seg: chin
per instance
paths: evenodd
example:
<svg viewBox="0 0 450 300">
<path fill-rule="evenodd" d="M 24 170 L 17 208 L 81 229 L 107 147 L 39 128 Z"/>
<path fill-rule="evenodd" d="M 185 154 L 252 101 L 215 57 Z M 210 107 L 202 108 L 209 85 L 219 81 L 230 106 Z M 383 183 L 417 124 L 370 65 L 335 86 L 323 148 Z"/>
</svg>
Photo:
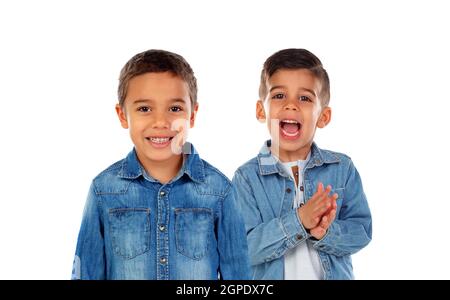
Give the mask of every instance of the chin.
<svg viewBox="0 0 450 300">
<path fill-rule="evenodd" d="M 147 158 L 152 161 L 166 161 L 176 157 L 178 156 L 172 153 L 162 153 L 159 155 L 155 155 L 155 153 L 152 153 L 152 155 L 148 155 Z"/>
<path fill-rule="evenodd" d="M 175 156 L 177 156 L 173 153 L 172 153 L 170 149 L 159 150 L 157 149 L 144 149 L 146 150 L 139 152 L 144 155 L 143 156 L 145 160 L 150 161 L 158 162 L 161 161 L 165 161 L 170 159 Z"/>
<path fill-rule="evenodd" d="M 306 147 L 308 144 L 301 141 L 288 141 L 280 140 L 280 148 L 285 151 L 294 152 L 302 149 Z"/>
</svg>

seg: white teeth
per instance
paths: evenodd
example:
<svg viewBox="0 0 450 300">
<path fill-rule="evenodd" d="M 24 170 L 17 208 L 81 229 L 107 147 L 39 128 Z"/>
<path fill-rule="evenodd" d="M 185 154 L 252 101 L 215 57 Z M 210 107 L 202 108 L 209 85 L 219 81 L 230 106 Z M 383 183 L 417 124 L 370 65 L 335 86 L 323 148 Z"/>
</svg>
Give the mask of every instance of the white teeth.
<svg viewBox="0 0 450 300">
<path fill-rule="evenodd" d="M 168 142 L 170 138 L 168 137 L 163 138 L 159 137 L 151 137 L 150 140 L 152 142 L 162 144 Z"/>
<path fill-rule="evenodd" d="M 297 124 L 300 123 L 295 120 L 283 120 L 281 121 L 285 123 Z"/>
</svg>

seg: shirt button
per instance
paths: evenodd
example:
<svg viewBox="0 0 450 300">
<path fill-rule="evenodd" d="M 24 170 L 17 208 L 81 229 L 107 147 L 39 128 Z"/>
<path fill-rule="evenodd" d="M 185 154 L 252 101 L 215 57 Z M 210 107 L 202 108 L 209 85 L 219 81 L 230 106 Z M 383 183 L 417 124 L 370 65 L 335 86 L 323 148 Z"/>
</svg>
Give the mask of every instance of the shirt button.
<svg viewBox="0 0 450 300">
<path fill-rule="evenodd" d="M 301 240 L 303 238 L 302 235 L 298 234 L 297 233 L 296 238 L 297 240 Z"/>
<path fill-rule="evenodd" d="M 304 191 L 304 187 L 302 186 L 300 186 L 300 191 L 304 192 L 302 191 Z"/>
<path fill-rule="evenodd" d="M 165 231 L 166 228 L 165 225 L 159 225 L 159 230 L 161 231 Z"/>
<path fill-rule="evenodd" d="M 291 193 L 291 189 L 289 188 L 287 188 L 286 191 L 287 193 Z"/>
<path fill-rule="evenodd" d="M 165 194 L 165 191 L 161 191 L 160 194 L 160 196 L 165 196 L 166 192 Z"/>
<path fill-rule="evenodd" d="M 160 263 L 163 264 L 165 264 L 167 261 L 165 257 L 161 257 L 160 259 Z"/>
</svg>

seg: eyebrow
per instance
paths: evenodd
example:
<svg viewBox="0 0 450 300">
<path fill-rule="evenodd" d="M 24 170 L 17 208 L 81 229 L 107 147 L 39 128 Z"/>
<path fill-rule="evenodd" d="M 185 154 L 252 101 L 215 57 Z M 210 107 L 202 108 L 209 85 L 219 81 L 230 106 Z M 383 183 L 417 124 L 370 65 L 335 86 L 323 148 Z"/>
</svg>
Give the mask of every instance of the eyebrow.
<svg viewBox="0 0 450 300">
<path fill-rule="evenodd" d="M 145 103 L 154 102 L 154 100 L 150 99 L 137 99 L 133 101 L 133 104 Z M 172 98 L 174 99 L 170 99 L 169 101 L 171 104 L 176 103 L 180 103 L 185 104 L 185 101 L 181 98 Z"/>
<path fill-rule="evenodd" d="M 302 90 L 306 91 L 310 93 L 316 97 L 317 96 L 314 90 L 309 89 L 305 88 L 299 88 Z"/>
<path fill-rule="evenodd" d="M 316 93 L 312 90 L 307 88 L 300 88 L 300 90 L 306 91 L 310 93 L 316 97 L 317 97 Z M 285 86 L 281 85 L 276 85 L 278 86 L 274 86 L 268 91 L 271 92 L 274 90 L 279 88 L 282 89 L 286 88 Z"/>
<path fill-rule="evenodd" d="M 281 88 L 285 88 L 285 86 L 279 85 L 278 86 L 274 86 L 268 91 L 271 92 L 275 89 Z"/>
</svg>

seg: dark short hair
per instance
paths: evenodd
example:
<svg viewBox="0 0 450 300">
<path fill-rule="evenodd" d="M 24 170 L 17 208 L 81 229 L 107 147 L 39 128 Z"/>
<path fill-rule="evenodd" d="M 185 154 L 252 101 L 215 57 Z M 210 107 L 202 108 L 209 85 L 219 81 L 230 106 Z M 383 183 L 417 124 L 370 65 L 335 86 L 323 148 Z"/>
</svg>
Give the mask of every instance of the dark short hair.
<svg viewBox="0 0 450 300">
<path fill-rule="evenodd" d="M 190 100 L 192 107 L 197 103 L 197 85 L 193 70 L 184 58 L 177 54 L 163 50 L 148 50 L 134 56 L 125 64 L 120 73 L 118 91 L 119 104 L 122 108 L 126 98 L 129 82 L 134 77 L 147 73 L 152 73 L 169 72 L 179 77 L 188 84 Z"/>
<path fill-rule="evenodd" d="M 328 75 L 319 58 L 309 51 L 304 49 L 296 49 L 292 48 L 278 51 L 272 55 L 265 61 L 261 74 L 261 78 L 259 92 L 259 96 L 262 101 L 268 93 L 267 88 L 267 80 L 277 71 L 283 69 L 293 70 L 294 69 L 305 69 L 310 71 L 321 83 L 321 91 L 318 93 L 324 107 L 329 104 L 330 96 L 330 84 Z"/>
</svg>

